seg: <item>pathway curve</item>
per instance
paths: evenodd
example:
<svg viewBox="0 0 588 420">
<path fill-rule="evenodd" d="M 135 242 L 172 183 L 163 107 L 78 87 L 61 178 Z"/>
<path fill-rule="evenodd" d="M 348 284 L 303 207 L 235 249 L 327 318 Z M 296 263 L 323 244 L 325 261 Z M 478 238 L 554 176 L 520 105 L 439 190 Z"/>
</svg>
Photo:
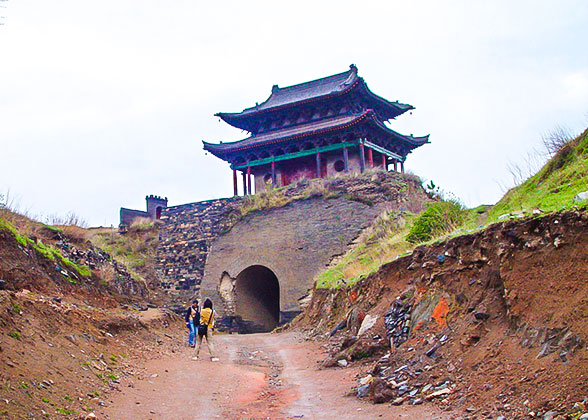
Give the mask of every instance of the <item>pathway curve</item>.
<svg viewBox="0 0 588 420">
<path fill-rule="evenodd" d="M 387 404 L 375 405 L 355 398 L 351 392 L 359 370 L 352 367 L 320 370 L 316 367 L 323 354 L 319 343 L 303 341 L 294 331 L 280 334 L 224 335 L 214 336 L 220 362 L 205 360 L 194 361 L 190 359 L 191 349 L 187 348 L 175 356 L 146 362 L 144 378 L 121 383 L 122 392 L 113 395 L 110 403 L 99 417 L 118 420 L 137 419 L 170 420 L 223 419 L 255 420 L 318 419 L 451 419 L 451 413 L 444 413 L 431 406 L 391 406 Z M 200 356 L 209 356 L 205 345 Z"/>
</svg>

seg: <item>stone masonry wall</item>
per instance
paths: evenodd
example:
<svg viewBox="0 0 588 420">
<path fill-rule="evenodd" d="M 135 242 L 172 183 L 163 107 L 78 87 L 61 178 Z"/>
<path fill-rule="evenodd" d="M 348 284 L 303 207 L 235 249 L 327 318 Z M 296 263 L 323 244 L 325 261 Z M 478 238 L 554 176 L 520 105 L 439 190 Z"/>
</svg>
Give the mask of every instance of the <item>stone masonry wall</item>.
<svg viewBox="0 0 588 420">
<path fill-rule="evenodd" d="M 364 174 L 326 179 L 317 187 L 305 181 L 287 187 L 282 193 L 285 198 L 300 197 L 284 206 L 250 213 L 241 218 L 242 197 L 213 200 L 170 207 L 163 210 L 156 265 L 161 287 L 171 296 L 174 303 L 184 304 L 194 296 L 211 297 L 221 318 L 230 319 L 241 316 L 235 310 L 235 287 L 239 274 L 248 267 L 259 265 L 271 270 L 278 278 L 280 297 L 280 320 L 285 322 L 302 309 L 299 301 L 306 297 L 317 275 L 324 270 L 334 257 L 345 252 L 351 242 L 385 210 L 419 212 L 429 200 L 416 177 L 382 171 L 374 171 Z"/>
<path fill-rule="evenodd" d="M 279 282 L 281 323 L 286 321 L 303 309 L 300 304 L 313 286 L 315 277 L 326 268 L 335 256 L 343 254 L 364 229 L 370 225 L 383 211 L 408 211 L 417 213 L 422 210 L 429 199 L 416 179 L 409 176 L 379 171 L 371 175 L 325 180 L 325 188 L 337 194 L 328 198 L 317 196 L 292 202 L 284 207 L 251 213 L 240 220 L 226 233 L 218 237 L 212 242 L 200 289 L 201 296 L 212 297 L 220 316 L 232 318 L 241 316 L 236 310 L 236 287 L 240 272 L 255 265 L 266 267 L 275 274 Z"/>
<path fill-rule="evenodd" d="M 184 300 L 198 293 L 210 245 L 214 239 L 224 231 L 228 230 L 235 219 L 235 212 L 238 207 L 241 197 L 205 201 L 164 208 L 161 217 L 163 224 L 160 232 L 156 266 L 160 280 L 160 287 L 178 299 Z"/>
</svg>

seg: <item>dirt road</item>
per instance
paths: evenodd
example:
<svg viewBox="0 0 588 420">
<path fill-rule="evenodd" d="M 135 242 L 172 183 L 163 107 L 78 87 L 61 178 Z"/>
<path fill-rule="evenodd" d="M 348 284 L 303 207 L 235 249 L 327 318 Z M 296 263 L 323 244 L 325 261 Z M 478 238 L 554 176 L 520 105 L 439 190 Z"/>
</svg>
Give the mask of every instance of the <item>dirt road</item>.
<svg viewBox="0 0 588 420">
<path fill-rule="evenodd" d="M 360 370 L 351 367 L 321 370 L 317 368 L 322 353 L 320 344 L 301 340 L 297 334 L 289 332 L 281 334 L 219 335 L 214 337 L 220 362 L 208 361 L 208 350 L 204 345 L 199 362 L 191 360 L 192 350 L 187 348 L 175 356 L 147 362 L 144 376 L 121 382 L 121 392 L 113 394 L 110 402 L 99 417 L 121 420 L 138 419 L 186 420 L 219 418 L 224 419 L 396 419 L 452 419 L 451 413 L 441 413 L 432 406 L 405 406 L 375 405 L 357 399 L 350 392 Z"/>
</svg>

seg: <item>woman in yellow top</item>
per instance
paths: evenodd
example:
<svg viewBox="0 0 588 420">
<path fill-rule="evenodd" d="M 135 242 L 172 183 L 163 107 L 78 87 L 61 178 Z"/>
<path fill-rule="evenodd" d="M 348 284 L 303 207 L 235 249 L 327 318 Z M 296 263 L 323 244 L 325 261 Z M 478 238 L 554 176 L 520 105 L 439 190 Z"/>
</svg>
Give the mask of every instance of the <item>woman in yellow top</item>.
<svg viewBox="0 0 588 420">
<path fill-rule="evenodd" d="M 205 336 L 211 359 L 214 362 L 220 360 L 214 356 L 214 346 L 212 340 L 212 331 L 214 327 L 215 317 L 215 313 L 213 309 L 212 301 L 208 298 L 206 298 L 203 305 L 200 315 L 200 324 L 198 327 L 198 331 L 195 350 L 195 354 L 192 360 L 198 360 L 199 353 L 203 338 L 204 338 Z"/>
</svg>

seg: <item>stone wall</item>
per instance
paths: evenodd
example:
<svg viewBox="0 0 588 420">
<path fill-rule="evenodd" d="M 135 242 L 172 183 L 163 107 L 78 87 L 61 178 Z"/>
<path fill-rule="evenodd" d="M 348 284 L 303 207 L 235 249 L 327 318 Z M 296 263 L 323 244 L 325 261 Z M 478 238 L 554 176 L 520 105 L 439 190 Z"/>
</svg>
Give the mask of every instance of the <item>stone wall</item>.
<svg viewBox="0 0 588 420">
<path fill-rule="evenodd" d="M 428 199 L 417 180 L 409 176 L 381 171 L 374 174 L 326 180 L 327 187 L 336 194 L 328 198 L 318 195 L 307 199 L 295 201 L 283 207 L 248 214 L 227 232 L 212 242 L 200 289 L 201 296 L 212 297 L 220 316 L 237 319 L 241 317 L 236 300 L 240 274 L 245 270 L 254 266 L 262 266 L 272 271 L 278 279 L 279 291 L 280 323 L 287 321 L 302 310 L 301 302 L 308 294 L 317 275 L 327 267 L 333 258 L 346 252 L 352 242 L 384 211 L 403 211 L 420 212 Z"/>
<path fill-rule="evenodd" d="M 143 211 L 124 208 L 120 207 L 120 225 L 130 226 L 136 218 L 148 218 L 150 217 L 149 213 Z"/>
<path fill-rule="evenodd" d="M 307 296 L 316 276 L 326 268 L 333 258 L 346 252 L 352 242 L 385 210 L 420 212 L 428 200 L 417 178 L 406 175 L 381 171 L 374 171 L 369 173 L 321 180 L 300 182 L 280 191 L 284 200 L 291 201 L 286 206 L 252 212 L 241 217 L 242 197 L 214 200 L 171 207 L 163 210 L 156 269 L 161 280 L 160 286 L 172 296 L 174 302 L 183 304 L 193 296 L 211 297 L 219 314 L 218 320 L 241 322 L 237 304 L 240 274 L 253 267 L 262 267 L 275 275 L 279 286 L 279 300 L 280 322 L 288 321 L 302 309 L 300 301 Z M 265 279 L 256 279 L 257 285 L 263 288 Z M 262 273 L 262 268 L 253 268 Z M 271 302 L 262 303 L 272 306 Z"/>
<path fill-rule="evenodd" d="M 210 245 L 214 239 L 233 224 L 241 197 L 212 200 L 169 207 L 163 209 L 161 219 L 163 225 L 160 231 L 156 267 L 160 280 L 160 287 L 179 300 L 184 300 L 198 293 Z"/>
</svg>

